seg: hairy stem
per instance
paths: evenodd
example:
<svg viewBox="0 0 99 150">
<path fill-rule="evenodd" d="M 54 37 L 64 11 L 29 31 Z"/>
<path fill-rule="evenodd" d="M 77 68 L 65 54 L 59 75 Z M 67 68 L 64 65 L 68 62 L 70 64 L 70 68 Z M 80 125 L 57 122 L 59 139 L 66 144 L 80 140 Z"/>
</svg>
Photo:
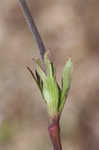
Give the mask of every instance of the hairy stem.
<svg viewBox="0 0 99 150">
<path fill-rule="evenodd" d="M 46 51 L 46 49 L 40 35 L 35 23 L 30 11 L 27 4 L 25 0 L 19 0 L 20 5 L 22 9 L 23 13 L 27 23 L 28 24 L 30 29 L 32 33 L 35 37 L 35 39 L 37 43 L 39 49 L 42 62 L 43 66 L 44 66 L 44 70 L 45 70 L 44 57 L 44 55 Z"/>
<path fill-rule="evenodd" d="M 49 133 L 53 147 L 53 150 L 62 150 L 62 148 L 60 136 L 60 132 L 59 119 L 56 119 L 52 120 L 52 121 L 48 128 Z"/>
</svg>

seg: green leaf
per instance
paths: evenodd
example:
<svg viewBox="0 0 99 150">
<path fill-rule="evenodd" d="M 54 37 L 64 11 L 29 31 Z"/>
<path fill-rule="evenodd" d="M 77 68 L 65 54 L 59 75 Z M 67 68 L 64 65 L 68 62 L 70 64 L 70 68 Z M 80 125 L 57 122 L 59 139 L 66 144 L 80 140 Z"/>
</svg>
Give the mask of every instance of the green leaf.
<svg viewBox="0 0 99 150">
<path fill-rule="evenodd" d="M 56 80 L 52 77 L 47 77 L 47 78 L 43 83 L 43 95 L 45 100 L 47 104 L 48 109 L 48 113 L 50 114 L 50 116 L 56 115 L 54 114 L 58 113 L 58 109 L 59 95 L 59 91 Z"/>
<path fill-rule="evenodd" d="M 68 93 L 69 90 L 71 85 L 72 75 L 73 67 L 71 59 L 69 59 L 66 64 L 64 68 L 62 79 L 62 85 L 61 96 L 60 101 L 59 112 L 61 112 L 64 106 Z"/>
</svg>

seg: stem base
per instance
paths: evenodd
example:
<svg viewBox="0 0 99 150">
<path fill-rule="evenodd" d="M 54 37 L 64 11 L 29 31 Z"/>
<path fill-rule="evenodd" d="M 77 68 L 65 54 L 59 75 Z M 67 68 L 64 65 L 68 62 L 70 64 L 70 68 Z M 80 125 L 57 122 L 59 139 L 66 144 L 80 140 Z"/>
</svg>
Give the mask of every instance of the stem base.
<svg viewBox="0 0 99 150">
<path fill-rule="evenodd" d="M 59 119 L 55 119 L 51 121 L 53 122 L 49 125 L 48 129 L 51 140 L 51 141 L 53 145 L 53 150 L 62 150 L 61 142 L 60 137 L 60 132 Z"/>
</svg>

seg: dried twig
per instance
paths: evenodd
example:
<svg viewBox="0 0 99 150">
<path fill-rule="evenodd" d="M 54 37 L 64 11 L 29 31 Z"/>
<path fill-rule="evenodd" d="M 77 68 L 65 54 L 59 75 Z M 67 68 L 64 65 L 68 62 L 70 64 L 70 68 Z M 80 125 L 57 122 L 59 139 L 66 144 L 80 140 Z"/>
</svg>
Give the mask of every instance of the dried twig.
<svg viewBox="0 0 99 150">
<path fill-rule="evenodd" d="M 44 56 L 46 49 L 40 35 L 35 23 L 30 11 L 27 4 L 25 0 L 19 0 L 20 5 L 22 9 L 24 15 L 27 23 L 28 24 L 31 31 L 33 35 L 34 35 L 39 49 L 42 62 L 44 68 L 45 70 L 44 57 Z"/>
</svg>

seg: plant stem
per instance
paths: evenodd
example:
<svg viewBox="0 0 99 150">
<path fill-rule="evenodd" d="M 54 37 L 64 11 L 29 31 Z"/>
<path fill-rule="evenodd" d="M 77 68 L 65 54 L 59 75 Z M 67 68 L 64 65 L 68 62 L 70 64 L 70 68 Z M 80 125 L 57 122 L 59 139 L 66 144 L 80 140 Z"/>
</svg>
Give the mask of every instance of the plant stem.
<svg viewBox="0 0 99 150">
<path fill-rule="evenodd" d="M 24 15 L 27 23 L 28 24 L 30 29 L 32 33 L 35 37 L 36 43 L 37 41 L 37 46 L 38 46 L 42 62 L 44 69 L 45 73 L 46 71 L 46 67 L 44 61 L 44 55 L 46 51 L 46 49 L 40 35 L 35 23 L 30 11 L 27 4 L 25 0 L 19 0 L 20 5 L 22 9 Z M 62 150 L 61 142 L 60 137 L 60 130 L 59 121 L 59 117 L 55 117 L 54 119 L 51 119 L 51 122 L 48 128 L 49 133 L 53 146 L 53 150 Z M 30 71 L 31 73 L 31 70 Z"/>
<path fill-rule="evenodd" d="M 20 5 L 22 9 L 24 16 L 29 27 L 32 33 L 35 37 L 36 43 L 37 41 L 37 46 L 38 46 L 41 58 L 44 69 L 45 72 L 44 56 L 44 55 L 46 51 L 45 45 L 44 44 L 42 40 L 38 30 L 35 23 L 30 11 L 27 4 L 25 0 L 19 0 Z"/>
<path fill-rule="evenodd" d="M 51 123 L 48 128 L 49 133 L 53 147 L 53 150 L 62 150 L 62 148 L 60 136 L 60 130 L 59 119 L 55 119 L 57 118 L 53 119 Z"/>
</svg>

